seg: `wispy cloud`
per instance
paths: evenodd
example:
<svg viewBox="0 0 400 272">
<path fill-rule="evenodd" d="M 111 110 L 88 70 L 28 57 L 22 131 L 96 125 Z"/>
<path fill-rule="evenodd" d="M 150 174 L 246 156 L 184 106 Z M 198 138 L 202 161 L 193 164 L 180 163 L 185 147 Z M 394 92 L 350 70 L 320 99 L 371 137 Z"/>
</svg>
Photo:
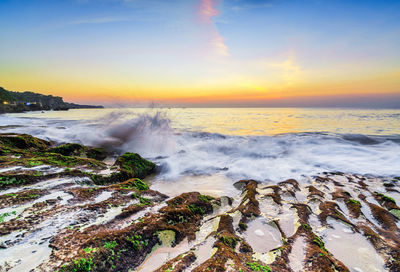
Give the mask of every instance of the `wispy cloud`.
<svg viewBox="0 0 400 272">
<path fill-rule="evenodd" d="M 221 14 L 217 8 L 221 1 L 219 0 L 200 0 L 198 7 L 198 15 L 201 23 L 206 26 L 208 34 L 209 44 L 217 55 L 226 56 L 230 56 L 229 50 L 225 43 L 225 39 L 219 32 L 213 20 L 213 18 Z"/>
<path fill-rule="evenodd" d="M 129 18 L 113 17 L 99 17 L 97 18 L 91 18 L 79 19 L 71 21 L 67 24 L 72 25 L 93 24 L 101 24 L 119 22 L 123 22 L 130 21 L 130 19 Z"/>
<path fill-rule="evenodd" d="M 218 5 L 220 1 L 218 0 L 200 0 L 199 9 L 199 13 L 201 20 L 205 23 L 213 23 L 212 18 L 219 15 L 220 14 L 216 7 L 217 3 Z"/>
<path fill-rule="evenodd" d="M 301 80 L 302 70 L 302 69 L 297 63 L 294 55 L 290 54 L 286 59 L 286 60 L 278 62 L 267 62 L 268 67 L 279 69 L 279 72 L 286 85 L 292 85 L 300 80 Z"/>
</svg>

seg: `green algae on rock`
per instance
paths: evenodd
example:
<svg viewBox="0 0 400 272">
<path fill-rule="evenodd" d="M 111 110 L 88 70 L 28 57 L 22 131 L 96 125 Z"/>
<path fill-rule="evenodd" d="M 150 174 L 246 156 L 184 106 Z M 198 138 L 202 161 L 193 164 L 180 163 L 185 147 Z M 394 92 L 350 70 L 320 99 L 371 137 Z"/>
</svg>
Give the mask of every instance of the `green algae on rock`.
<svg viewBox="0 0 400 272">
<path fill-rule="evenodd" d="M 136 267 L 153 251 L 154 247 L 175 245 L 187 237 L 193 239 L 203 216 L 193 213 L 186 207 L 191 205 L 202 206 L 205 212 L 210 213 L 212 210 L 212 203 L 206 202 L 199 199 L 200 193 L 188 193 L 180 196 L 167 202 L 168 206 L 160 209 L 158 213 L 154 213 L 143 216 L 140 221 L 134 222 L 119 230 L 101 226 L 94 226 L 81 232 L 72 230 L 68 232 L 55 237 L 52 246 L 58 249 L 59 253 L 72 250 L 69 246 L 72 242 L 74 246 L 79 246 L 81 249 L 77 251 L 73 257 L 63 261 L 61 271 L 77 271 L 77 265 L 82 259 L 91 260 L 90 271 L 127 271 Z M 186 219 L 185 221 L 177 224 L 171 225 L 167 220 L 176 213 L 182 214 Z M 85 248 L 97 248 L 98 250 L 90 252 L 89 257 Z M 81 251 L 81 255 L 75 255 Z"/>
<path fill-rule="evenodd" d="M 12 134 L 9 133 L 5 134 L 0 134 L 0 148 L 5 148 L 21 150 L 33 149 L 36 150 L 44 150 L 51 146 L 51 143 L 47 141 L 37 138 L 27 134 Z"/>
<path fill-rule="evenodd" d="M 80 144 L 72 143 L 67 143 L 69 144 L 64 144 L 59 146 L 48 149 L 47 152 L 52 153 L 58 153 L 65 156 L 76 156 L 85 157 L 93 159 L 102 161 L 103 160 L 107 157 L 107 152 L 102 148 L 97 148 L 84 146 Z"/>
<path fill-rule="evenodd" d="M 37 182 L 44 179 L 65 176 L 69 176 L 86 177 L 90 179 L 96 184 L 100 185 L 120 183 L 133 178 L 143 178 L 154 171 L 155 164 L 143 158 L 139 154 L 133 153 L 126 153 L 118 157 L 115 163 L 115 167 L 108 165 L 102 161 L 106 158 L 108 154 L 104 149 L 85 146 L 80 144 L 72 143 L 63 144 L 58 146 L 52 146 L 52 143 L 24 134 L 0 134 L 0 166 L 6 167 L 21 166 L 29 168 L 33 167 L 49 165 L 64 168 L 56 174 L 48 175 L 36 170 L 32 173 L 27 169 L 11 174 L 0 175 L 0 190 L 11 187 L 16 187 Z M 147 185 L 141 181 L 135 180 L 135 186 L 144 190 L 148 189 Z M 109 168 L 110 174 L 102 174 L 98 171 L 104 170 Z"/>
<path fill-rule="evenodd" d="M 119 167 L 119 169 L 127 172 L 133 176 L 138 178 L 142 178 L 149 174 L 153 172 L 155 168 L 155 164 L 141 157 L 139 154 L 135 153 L 131 153 L 127 152 L 116 159 L 115 165 Z"/>
<path fill-rule="evenodd" d="M 367 210 L 359 208 L 370 206 L 366 200 L 350 189 L 346 192 L 339 187 L 332 193 L 327 185 L 329 177 L 321 185 L 315 178 L 312 185 L 326 195 L 331 194 L 332 198 L 328 200 L 314 197 L 312 190 L 304 202 L 296 203 L 288 191 L 307 192 L 307 187 L 303 184 L 298 184 L 300 190 L 296 190 L 292 183 L 282 183 L 279 191 L 254 181 L 242 181 L 242 196 L 237 203 L 209 197 L 196 192 L 186 193 L 170 199 L 150 189 L 142 180 L 133 178 L 122 182 L 104 186 L 82 187 L 73 187 L 66 190 L 74 196 L 68 202 L 78 206 L 69 206 L 69 210 L 84 212 L 85 218 L 77 225 L 72 225 L 58 231 L 49 243 L 52 250 L 48 260 L 36 269 L 71 272 L 76 271 L 141 271 L 146 268 L 146 261 L 164 257 L 161 252 L 170 249 L 177 252 L 159 264 L 159 268 L 153 270 L 158 272 L 171 271 L 222 271 L 263 271 L 286 272 L 292 269 L 291 262 L 298 243 L 303 247 L 303 255 L 299 256 L 300 271 L 351 271 L 355 266 L 348 260 L 341 261 L 342 255 L 337 256 L 329 241 L 334 237 L 327 237 L 324 228 L 334 234 L 332 223 L 354 232 L 358 240 L 364 238 L 363 242 L 370 243 L 369 250 L 376 250 L 376 258 L 382 258 L 386 269 L 391 272 L 398 271 L 399 265 L 396 261 L 400 254 L 396 245 L 400 244 L 395 234 L 396 230 L 382 229 L 380 225 L 361 216 L 356 219 L 344 205 L 355 205 L 363 215 Z M 39 202 L 35 215 L 26 216 L 23 212 L 19 219 L 5 216 L 6 222 L 0 224 L 0 234 L 4 235 L 14 231 L 34 229 L 50 217 L 66 211 L 68 206 L 56 206 L 45 208 L 52 204 Z M 262 219 L 282 235 L 275 237 L 281 241 L 280 247 L 264 252 L 253 246 L 254 240 L 250 238 L 253 222 Z M 287 232 L 284 222 L 280 216 L 285 209 L 293 209 L 293 233 Z M 208 239 L 212 239 L 208 253 L 204 254 L 204 247 Z M 280 198 L 279 204 L 269 195 L 271 190 Z M 379 268 L 380 263 L 374 264 L 370 262 L 360 265 L 364 270 L 366 265 L 373 265 Z M 95 202 L 104 194 L 110 197 L 106 200 Z M 265 212 L 265 203 L 274 208 Z M 256 239 L 262 239 L 257 235 L 265 235 L 256 230 Z M 372 183 L 365 178 L 364 183 L 368 186 Z M 373 209 L 368 217 L 377 215 Z M 105 216 L 109 220 L 96 221 Z M 317 215 L 315 207 L 320 207 Z M 222 203 L 227 206 L 221 210 Z M 341 241 L 346 244 L 352 241 Z M 382 217 L 378 221 L 387 220 Z"/>
<path fill-rule="evenodd" d="M 393 209 L 389 211 L 394 215 L 400 220 L 400 210 L 398 209 Z"/>
</svg>

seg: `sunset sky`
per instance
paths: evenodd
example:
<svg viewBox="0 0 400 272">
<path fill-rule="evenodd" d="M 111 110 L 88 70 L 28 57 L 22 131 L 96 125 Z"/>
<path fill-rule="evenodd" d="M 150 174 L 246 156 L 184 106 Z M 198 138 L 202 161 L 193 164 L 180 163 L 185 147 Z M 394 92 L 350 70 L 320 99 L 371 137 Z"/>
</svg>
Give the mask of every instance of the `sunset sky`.
<svg viewBox="0 0 400 272">
<path fill-rule="evenodd" d="M 349 105 L 355 103 L 400 106 L 400 1 L 297 0 L 70 0 L 0 0 L 0 85 L 8 90 L 23 91 L 28 90 L 61 96 L 71 102 L 112 105 L 145 105 L 152 102 L 167 105 L 220 106 L 258 106 Z"/>
</svg>

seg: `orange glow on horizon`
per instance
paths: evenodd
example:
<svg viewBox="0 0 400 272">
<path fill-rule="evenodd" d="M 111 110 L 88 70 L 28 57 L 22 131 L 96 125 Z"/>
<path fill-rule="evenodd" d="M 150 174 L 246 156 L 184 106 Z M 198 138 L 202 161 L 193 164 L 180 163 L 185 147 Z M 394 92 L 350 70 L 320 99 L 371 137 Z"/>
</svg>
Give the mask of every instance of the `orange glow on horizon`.
<svg viewBox="0 0 400 272">
<path fill-rule="evenodd" d="M 400 69 L 380 69 L 359 75 L 349 74 L 342 76 L 323 77 L 324 75 L 308 73 L 297 64 L 292 57 L 282 62 L 272 62 L 268 63 L 260 62 L 255 62 L 256 69 L 262 69 L 266 66 L 270 66 L 276 69 L 277 75 L 271 74 L 269 80 L 258 76 L 250 76 L 243 74 L 239 71 L 222 76 L 204 80 L 195 78 L 168 78 L 155 75 L 153 80 L 144 78 L 130 79 L 122 78 L 116 79 L 110 76 L 83 75 L 77 74 L 73 76 L 55 71 L 45 71 L 25 69 L 16 71 L 11 69 L 3 70 L 6 80 L 1 81 L 2 87 L 9 90 L 18 91 L 31 91 L 63 97 L 65 101 L 80 103 L 90 103 L 94 104 L 109 103 L 119 103 L 140 104 L 153 102 L 171 104 L 191 104 L 196 105 L 221 102 L 226 103 L 233 102 L 238 103 L 243 102 L 276 101 L 284 99 L 299 99 L 307 97 L 328 97 L 348 95 L 400 94 Z M 252 64 L 245 64 L 244 69 L 250 69 Z M 47 73 L 46 77 L 40 76 Z"/>
</svg>

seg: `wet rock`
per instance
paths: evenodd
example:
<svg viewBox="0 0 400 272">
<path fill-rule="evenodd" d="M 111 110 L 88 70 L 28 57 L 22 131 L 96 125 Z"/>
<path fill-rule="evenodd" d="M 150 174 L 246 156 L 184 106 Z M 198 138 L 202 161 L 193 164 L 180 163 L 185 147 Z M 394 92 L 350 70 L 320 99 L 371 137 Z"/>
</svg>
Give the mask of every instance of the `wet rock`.
<svg viewBox="0 0 400 272">
<path fill-rule="evenodd" d="M 317 196 L 324 198 L 322 197 L 324 197 L 324 193 L 318 189 L 313 186 L 307 186 L 306 188 L 308 189 L 309 193 L 308 197 Z"/>
<path fill-rule="evenodd" d="M 386 195 L 381 193 L 375 192 L 374 195 L 375 199 L 383 206 L 389 210 L 394 209 L 400 209 L 397 205 L 395 200 L 392 198 Z"/>
<path fill-rule="evenodd" d="M 241 245 L 246 242 L 235 234 L 232 224 L 232 218 L 228 215 L 221 215 L 219 225 L 215 236 L 218 240 L 215 242 L 214 246 L 217 250 L 212 257 L 193 270 L 194 272 L 207 271 L 252 271 L 251 266 L 260 270 L 257 271 L 268 271 L 269 267 L 261 262 L 252 260 L 251 255 L 251 247 L 247 244 Z M 238 252 L 235 248 L 247 248 L 242 252 Z"/>
<path fill-rule="evenodd" d="M 379 206 L 372 203 L 368 203 L 369 206 L 374 217 L 381 225 L 385 230 L 389 230 L 395 232 L 400 233 L 399 229 L 397 228 L 396 221 L 398 221 L 398 220 L 393 214 L 389 212 L 385 209 Z"/>
<path fill-rule="evenodd" d="M 190 253 L 180 255 L 169 261 L 165 264 L 153 272 L 163 272 L 167 271 L 176 272 L 182 272 L 192 264 L 196 259 L 194 252 L 188 252 Z"/>
<path fill-rule="evenodd" d="M 241 212 L 243 216 L 247 217 L 256 216 L 260 215 L 259 203 L 257 199 L 256 200 L 257 190 L 256 191 L 258 182 L 252 180 L 244 180 L 239 182 L 239 183 L 243 184 L 244 188 L 244 196 L 241 201 L 240 205 L 235 209 Z"/>
<path fill-rule="evenodd" d="M 283 181 L 278 183 L 278 185 L 282 186 L 291 185 L 295 191 L 300 191 L 299 183 L 294 179 L 287 179 L 289 180 Z"/>
<path fill-rule="evenodd" d="M 400 240 L 397 199 L 399 184 L 389 187 L 382 186 L 384 179 L 368 176 L 337 173 L 326 173 L 310 179 L 305 184 L 292 179 L 280 182 L 275 185 L 265 185 L 253 180 L 243 180 L 234 185 L 243 192 L 241 196 L 234 199 L 223 197 L 217 199 L 194 192 L 188 192 L 172 198 L 150 189 L 148 183 L 136 177 L 150 173 L 154 170 L 153 165 L 136 154 L 128 153 L 121 156 L 113 167 L 87 155 L 88 147 L 77 145 L 68 145 L 69 150 L 65 151 L 46 145 L 42 150 L 34 146 L 27 152 L 9 144 L 7 149 L 0 154 L 0 166 L 11 168 L 2 173 L 0 192 L 0 219 L 0 236 L 2 236 L 0 269 L 18 269 L 23 266 L 36 271 L 136 271 L 146 267 L 147 262 L 159 257 L 165 249 L 174 249 L 176 254 L 164 258 L 152 271 L 272 271 L 276 272 L 299 271 L 356 271 L 359 267 L 339 253 L 332 245 L 332 239 L 357 239 L 369 245 L 369 254 L 375 254 L 383 261 L 382 270 L 399 271 Z M 49 162 L 53 159 L 59 160 L 42 170 L 43 174 L 35 176 L 36 170 L 30 170 L 25 164 L 32 161 Z M 18 255 L 19 251 L 31 257 L 43 254 L 44 258 L 35 263 Z M 364 268 L 372 261 L 361 250 L 353 253 L 366 258 Z M 61 171 L 56 173 L 51 172 L 57 164 Z M 344 241 L 343 245 L 350 245 L 353 241 Z M 258 241 L 268 243 L 259 247 Z M 26 180 L 19 183 L 12 178 Z M 67 169 L 69 163 L 74 163 L 71 169 Z M 12 170 L 12 165 L 22 165 Z M 303 194 L 308 191 L 308 198 Z"/>
<path fill-rule="evenodd" d="M 127 271 L 141 263 L 156 244 L 161 243 L 160 238 L 156 234 L 165 230 L 172 230 L 175 234 L 173 244 L 177 244 L 185 238 L 194 239 L 195 233 L 199 228 L 198 224 L 203 216 L 212 211 L 212 205 L 210 201 L 205 201 L 199 193 L 186 193 L 168 201 L 166 207 L 160 209 L 158 213 L 150 214 L 143 217 L 138 222 L 119 230 L 106 228 L 108 226 L 94 226 L 87 229 L 82 232 L 71 230 L 57 236 L 52 242 L 51 246 L 56 249 L 52 258 L 61 259 L 64 263 L 69 261 L 72 262 L 60 269 L 63 271 L 74 271 L 76 264 L 75 260 L 80 260 L 87 256 L 86 261 L 91 260 L 92 271 Z M 96 250 L 90 254 L 86 254 L 84 248 L 96 248 Z M 75 255 L 69 256 L 72 248 Z M 131 212 L 133 212 L 131 208 L 127 208 Z M 80 253 L 80 257 L 75 254 Z"/>
<path fill-rule="evenodd" d="M 281 190 L 282 190 L 280 186 L 272 185 L 274 186 L 270 186 L 266 187 L 269 188 L 273 190 L 273 193 L 267 194 L 264 196 L 271 197 L 276 204 L 281 205 L 282 198 L 281 197 Z"/>
<path fill-rule="evenodd" d="M 45 190 L 33 189 L 31 190 L 27 190 L 15 193 L 11 193 L 0 195 L 0 208 L 12 206 L 19 204 L 22 204 L 27 202 L 32 201 L 42 196 L 48 192 Z"/>
<path fill-rule="evenodd" d="M 149 174 L 153 172 L 155 168 L 155 164 L 141 157 L 139 154 L 135 153 L 131 153 L 127 152 L 116 159 L 115 166 L 118 166 L 120 170 L 125 171 L 131 175 L 133 177 L 142 178 Z"/>
<path fill-rule="evenodd" d="M 334 202 L 328 201 L 326 201 L 321 203 L 319 207 L 321 211 L 320 215 L 319 213 L 319 218 L 324 225 L 328 224 L 327 223 L 327 217 L 331 217 L 344 222 L 352 226 L 353 226 L 353 223 L 348 220 L 342 213 L 342 211 L 339 211 L 339 206 Z"/>
<path fill-rule="evenodd" d="M 10 151 L 11 150 L 19 152 L 19 151 L 26 150 L 44 150 L 50 146 L 51 144 L 50 142 L 37 138 L 27 134 L 0 134 L 0 147 Z"/>
<path fill-rule="evenodd" d="M 80 144 L 72 143 L 67 143 L 69 144 L 65 144 L 55 147 L 46 150 L 46 152 L 53 153 L 58 153 L 65 156 L 76 156 L 85 157 L 85 156 L 89 158 L 101 161 L 105 159 L 108 155 L 106 150 L 102 148 L 96 148 L 92 147 L 84 146 Z"/>
<path fill-rule="evenodd" d="M 83 145 L 74 143 L 67 143 L 69 144 L 64 144 L 59 146 L 48 149 L 47 148 L 47 152 L 52 153 L 57 153 L 66 156 L 81 156 L 84 154 L 85 148 Z"/>
</svg>

